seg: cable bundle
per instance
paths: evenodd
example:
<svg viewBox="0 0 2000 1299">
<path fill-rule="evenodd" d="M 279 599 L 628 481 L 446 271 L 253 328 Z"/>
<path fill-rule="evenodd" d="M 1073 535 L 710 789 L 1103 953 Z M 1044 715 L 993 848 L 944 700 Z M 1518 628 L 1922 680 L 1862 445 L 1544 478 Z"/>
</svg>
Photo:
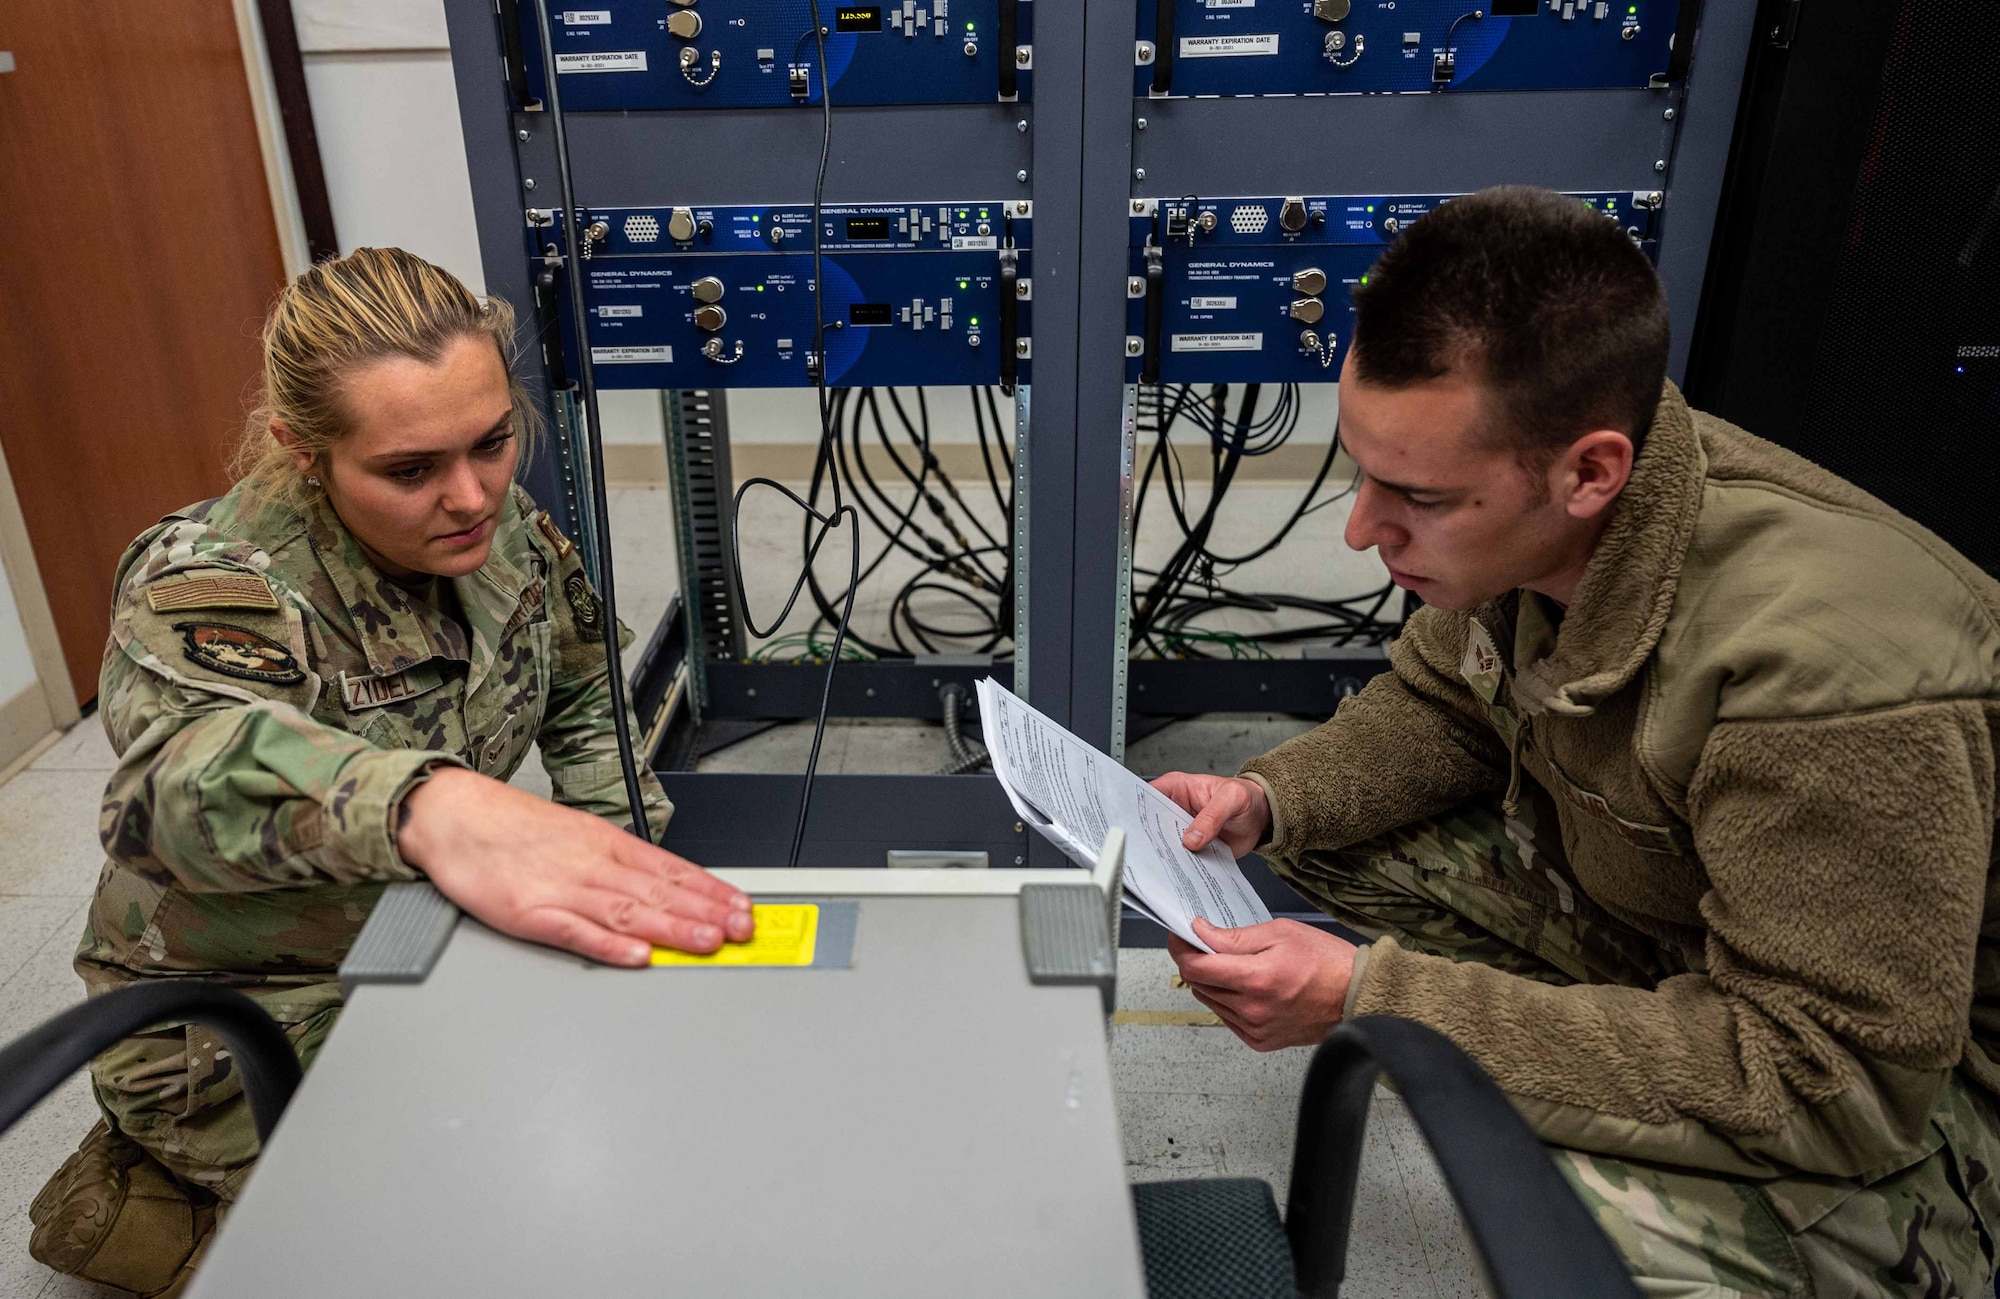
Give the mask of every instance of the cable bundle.
<svg viewBox="0 0 2000 1299">
<path fill-rule="evenodd" d="M 1192 386 L 1141 385 L 1138 392 L 1139 429 L 1154 440 L 1134 501 L 1133 528 L 1136 534 L 1155 471 L 1160 471 L 1168 502 L 1184 540 L 1166 564 L 1157 570 L 1134 566 L 1135 577 L 1151 578 L 1142 591 L 1135 585 L 1131 640 L 1158 658 L 1268 658 L 1270 645 L 1329 640 L 1338 645 L 1377 645 L 1395 634 L 1397 623 L 1380 617 L 1395 590 L 1391 583 L 1358 596 L 1322 599 L 1277 592 L 1242 592 L 1224 585 L 1220 578 L 1276 549 L 1304 518 L 1353 494 L 1354 481 L 1329 497 L 1316 500 L 1331 471 L 1340 446 L 1337 426 L 1314 478 L 1299 502 L 1268 541 L 1239 554 L 1221 554 L 1210 545 L 1214 524 L 1245 457 L 1268 454 L 1286 444 L 1297 428 L 1300 405 L 1297 385 L 1282 385 L 1268 412 L 1257 414 L 1262 385 L 1243 386 L 1233 421 L 1229 417 L 1229 385 L 1212 385 L 1200 400 Z M 1206 431 L 1213 489 L 1200 515 L 1190 517 L 1185 471 L 1171 433 L 1183 418 Z M 1195 619 L 1228 608 L 1270 613 L 1288 609 L 1316 616 L 1312 622 L 1265 632 L 1229 632 L 1199 628 Z"/>
<path fill-rule="evenodd" d="M 896 389 L 833 389 L 829 422 L 835 456 L 817 461 L 806 499 L 816 505 L 824 489 L 840 499 L 844 482 L 854 503 L 886 539 L 860 572 L 864 582 L 896 551 L 917 560 L 921 569 L 899 588 L 890 605 L 888 645 L 875 643 L 849 630 L 848 646 L 866 657 L 890 658 L 942 651 L 997 653 L 1011 638 L 1013 614 L 1013 462 L 993 388 L 968 389 L 986 478 L 1002 523 L 997 533 L 973 508 L 933 450 L 927 395 L 919 388 L 908 406 Z M 820 616 L 803 636 L 803 649 L 790 655 L 796 661 L 822 661 L 824 646 L 819 625 L 835 621 L 851 590 L 828 594 L 814 574 L 808 584 Z M 953 600 L 971 615 L 966 625 L 942 626 L 917 612 L 916 598 L 925 594 Z M 870 433 L 896 471 L 885 486 L 870 467 L 864 453 Z M 775 642 L 758 650 L 760 660 L 784 656 Z M 904 486 L 912 493 L 908 505 L 899 505 L 890 492 Z M 891 416 L 901 436 L 891 435 Z"/>
<path fill-rule="evenodd" d="M 1395 591 L 1390 583 L 1356 596 L 1328 598 L 1234 589 L 1220 579 L 1279 547 L 1304 518 L 1353 494 L 1354 483 L 1321 497 L 1339 450 L 1338 430 L 1302 499 L 1268 540 L 1240 554 L 1221 553 L 1211 542 L 1214 526 L 1244 459 L 1277 451 L 1295 435 L 1303 408 L 1297 385 L 1282 385 L 1264 410 L 1261 384 L 1242 387 L 1231 419 L 1229 386 L 1140 386 L 1139 432 L 1153 441 L 1134 505 L 1135 533 L 1155 476 L 1159 477 L 1183 541 L 1162 569 L 1135 568 L 1144 584 L 1134 592 L 1132 643 L 1159 658 L 1270 658 L 1272 646 L 1321 641 L 1342 645 L 1378 645 L 1396 633 L 1397 623 L 1382 616 Z M 887 644 L 848 631 L 845 658 L 908 658 L 920 652 L 1010 653 L 1013 612 L 1013 459 L 993 388 L 968 389 L 987 484 L 1003 524 L 997 531 L 978 515 L 933 450 L 927 392 L 863 388 L 829 390 L 828 440 L 835 454 L 820 456 L 805 499 L 816 507 L 823 492 L 850 499 L 886 539 L 859 573 L 863 583 L 898 551 L 921 565 L 891 600 Z M 822 628 L 836 623 L 854 588 L 828 591 L 812 573 L 807 585 L 819 614 L 811 628 L 770 641 L 755 652 L 756 661 L 824 662 L 831 649 Z M 1171 436 L 1183 421 L 1206 432 L 1214 488 L 1199 514 L 1189 508 L 1183 450 Z M 1307 621 L 1266 632 L 1237 632 L 1200 627 L 1198 618 L 1230 609 L 1307 614 Z M 922 595 L 945 598 L 966 610 L 969 620 L 946 627 L 916 608 Z M 895 471 L 879 478 L 864 454 L 871 440 Z M 807 519 L 801 545 L 809 547 L 817 531 Z M 906 505 L 895 500 L 897 488 L 910 492 Z"/>
</svg>

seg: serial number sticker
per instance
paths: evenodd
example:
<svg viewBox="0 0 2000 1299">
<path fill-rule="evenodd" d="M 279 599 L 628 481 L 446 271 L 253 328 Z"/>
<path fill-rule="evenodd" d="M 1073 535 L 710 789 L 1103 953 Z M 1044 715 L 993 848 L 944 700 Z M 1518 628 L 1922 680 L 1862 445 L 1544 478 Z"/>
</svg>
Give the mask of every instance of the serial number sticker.
<svg viewBox="0 0 2000 1299">
<path fill-rule="evenodd" d="M 592 360 L 599 364 L 641 364 L 652 363 L 669 364 L 673 361 L 672 347 L 668 345 L 646 346 L 592 347 Z"/>
<path fill-rule="evenodd" d="M 1279 51 L 1279 36 L 1275 34 L 1257 35 L 1190 37 L 1182 38 L 1179 43 L 1180 57 L 1188 58 L 1277 55 Z"/>
<path fill-rule="evenodd" d="M 955 250 L 997 250 L 997 236 L 953 236 L 951 247 Z"/>
<path fill-rule="evenodd" d="M 611 13 L 607 10 L 564 10 L 561 15 L 564 25 L 608 25 L 611 21 Z"/>
<path fill-rule="evenodd" d="M 641 317 L 644 309 L 639 305 L 601 305 L 596 308 L 596 314 L 601 318 L 634 318 Z"/>
<path fill-rule="evenodd" d="M 1171 337 L 1171 352 L 1187 352 L 1262 351 L 1264 335 L 1260 332 L 1242 333 L 1176 334 Z"/>
<path fill-rule="evenodd" d="M 647 53 L 641 50 L 635 51 L 557 54 L 556 61 L 559 74 L 632 72 L 647 71 Z"/>
<path fill-rule="evenodd" d="M 1190 310 L 1234 310 L 1237 306 L 1237 298 L 1233 296 L 1224 297 L 1194 297 L 1189 300 Z"/>
</svg>

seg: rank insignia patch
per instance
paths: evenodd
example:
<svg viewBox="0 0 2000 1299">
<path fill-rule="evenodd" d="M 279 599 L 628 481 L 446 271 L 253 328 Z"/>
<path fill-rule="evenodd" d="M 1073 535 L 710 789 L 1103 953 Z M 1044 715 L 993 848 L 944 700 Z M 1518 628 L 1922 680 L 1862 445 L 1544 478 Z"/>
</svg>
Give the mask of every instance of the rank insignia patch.
<svg viewBox="0 0 2000 1299">
<path fill-rule="evenodd" d="M 305 680 L 305 674 L 292 654 L 280 644 L 256 632 L 226 624 L 186 622 L 174 624 L 174 629 L 183 634 L 186 656 L 191 662 L 218 673 L 243 679 L 279 685 L 295 684 Z"/>
<path fill-rule="evenodd" d="M 545 538 L 554 548 L 559 558 L 566 558 L 574 548 L 574 543 L 563 534 L 546 510 L 537 515 L 537 523 Z"/>
<path fill-rule="evenodd" d="M 602 605 L 582 573 L 573 573 L 564 581 L 564 592 L 571 609 L 577 633 L 580 639 L 589 642 L 601 641 L 604 633 Z"/>
</svg>

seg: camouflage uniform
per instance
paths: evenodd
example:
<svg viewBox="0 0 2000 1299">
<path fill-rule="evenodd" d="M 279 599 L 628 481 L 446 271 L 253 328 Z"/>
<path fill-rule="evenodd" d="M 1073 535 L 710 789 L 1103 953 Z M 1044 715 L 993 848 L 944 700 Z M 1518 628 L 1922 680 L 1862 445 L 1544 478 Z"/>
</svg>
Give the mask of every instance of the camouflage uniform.
<svg viewBox="0 0 2000 1299">
<path fill-rule="evenodd" d="M 113 625 L 99 685 L 103 723 L 121 760 L 102 806 L 101 833 L 108 855 L 75 964 L 93 993 L 147 978 L 206 977 L 244 990 L 285 1028 L 308 1065 L 342 1004 L 335 973 L 386 884 L 418 877 L 396 850 L 395 828 L 402 797 L 436 768 L 459 765 L 507 781 L 536 743 L 559 803 L 630 825 L 604 664 L 604 613 L 574 547 L 517 486 L 502 510 L 489 559 L 477 572 L 414 592 L 376 572 L 323 497 L 298 510 L 263 503 L 239 490 L 171 516 L 132 543 L 117 572 Z M 96 1094 L 109 1122 L 187 1183 L 233 1201 L 256 1153 L 256 1138 L 232 1063 L 211 1036 L 195 1026 L 167 1026 L 127 1040 L 92 1064 Z M 656 779 L 644 772 L 649 824 L 657 834 L 672 811 Z"/>
<path fill-rule="evenodd" d="M 1759 1180 L 1550 1146 L 1552 1158 L 1632 1268 L 1643 1292 L 1656 1295 L 1984 1295 L 1994 1270 L 1988 1226 L 2000 1221 L 2000 1116 L 1990 1095 L 1961 1077 L 1953 1079 L 1932 1115 L 1923 1158 L 1870 1180 L 1799 1176 Z M 1564 857 L 1553 802 L 1539 786 L 1525 781 L 1511 817 L 1497 798 L 1481 799 L 1337 852 L 1301 861 L 1293 878 L 1327 913 L 1368 937 L 1457 961 L 1475 961 L 1549 984 L 1607 983 L 1652 987 L 1671 975 L 1705 970 L 1702 951 L 1675 949 L 1616 919 L 1581 891 Z"/>
</svg>

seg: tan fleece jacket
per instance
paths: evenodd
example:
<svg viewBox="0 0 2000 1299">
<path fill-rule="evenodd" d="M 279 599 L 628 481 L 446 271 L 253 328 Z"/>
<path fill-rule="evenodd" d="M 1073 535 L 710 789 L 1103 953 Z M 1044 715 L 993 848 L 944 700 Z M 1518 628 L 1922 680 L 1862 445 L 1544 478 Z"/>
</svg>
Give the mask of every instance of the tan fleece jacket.
<svg viewBox="0 0 2000 1299">
<path fill-rule="evenodd" d="M 1753 1176 L 1794 1171 L 1864 1179 L 1905 1165 L 1935 1146 L 1926 1119 L 1948 1072 L 1960 1066 L 1989 1090 L 2000 1089 L 2000 906 L 1995 868 L 1996 736 L 2000 734 L 2000 586 L 1912 521 L 1801 458 L 1690 408 L 1669 384 L 1630 481 L 1559 631 L 1541 597 L 1521 591 L 1469 613 L 1422 609 L 1391 652 L 1392 669 L 1342 705 L 1332 720 L 1245 766 L 1271 792 L 1274 866 L 1307 892 L 1326 888 L 1313 857 L 1509 786 L 1517 763 L 1555 796 L 1570 867 L 1594 901 L 1683 955 L 1687 972 L 1650 987 L 1551 985 L 1376 943 L 1349 1001 L 1353 1012 L 1403 1014 L 1445 1031 L 1491 1073 L 1548 1142 Z"/>
</svg>

